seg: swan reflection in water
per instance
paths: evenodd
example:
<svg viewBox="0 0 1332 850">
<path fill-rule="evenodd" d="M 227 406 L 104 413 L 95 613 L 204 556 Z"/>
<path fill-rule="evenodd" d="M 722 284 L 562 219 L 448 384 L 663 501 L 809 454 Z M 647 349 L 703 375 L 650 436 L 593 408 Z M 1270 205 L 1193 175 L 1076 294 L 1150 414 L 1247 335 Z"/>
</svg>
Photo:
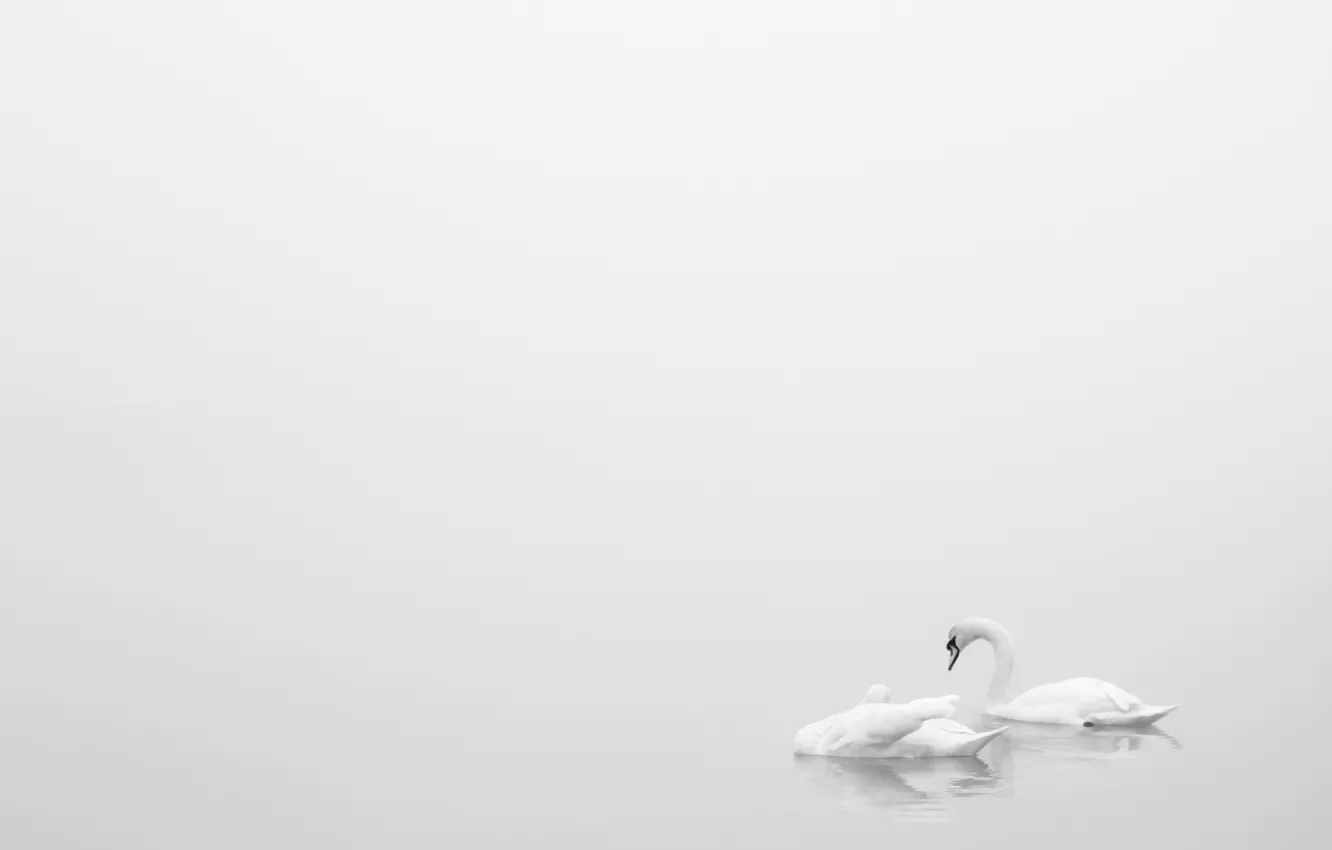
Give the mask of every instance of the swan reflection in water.
<svg viewBox="0 0 1332 850">
<path fill-rule="evenodd" d="M 987 747 L 988 763 L 980 758 L 870 759 L 795 755 L 795 768 L 806 780 L 836 795 L 844 808 L 890 810 L 895 818 L 922 821 L 946 821 L 951 819 L 955 802 L 967 798 L 1011 796 L 1021 761 L 1050 759 L 1071 763 L 1136 757 L 1151 751 L 1183 748 L 1177 738 L 1158 728 L 1087 728 L 1002 721 L 1011 728 Z"/>
<path fill-rule="evenodd" d="M 814 784 L 836 795 L 845 809 L 891 809 L 896 816 L 919 820 L 948 820 L 951 814 L 949 799 L 954 798 L 1004 794 L 1008 788 L 1004 778 L 979 757 L 906 759 L 876 759 L 797 755 L 794 762 L 797 771 Z"/>
<path fill-rule="evenodd" d="M 1182 749 L 1182 745 L 1174 736 L 1155 726 L 1138 728 L 1124 727 L 1098 727 L 1090 728 L 1045 724 L 1024 723 L 1005 720 L 1003 724 L 1009 727 L 1007 734 L 997 739 L 991 749 L 997 768 L 1006 773 L 1012 752 L 1035 753 L 1069 759 L 1107 759 L 1131 757 L 1140 751 L 1158 750 L 1167 745 L 1174 749 Z M 987 719 L 986 724 L 997 725 Z"/>
</svg>

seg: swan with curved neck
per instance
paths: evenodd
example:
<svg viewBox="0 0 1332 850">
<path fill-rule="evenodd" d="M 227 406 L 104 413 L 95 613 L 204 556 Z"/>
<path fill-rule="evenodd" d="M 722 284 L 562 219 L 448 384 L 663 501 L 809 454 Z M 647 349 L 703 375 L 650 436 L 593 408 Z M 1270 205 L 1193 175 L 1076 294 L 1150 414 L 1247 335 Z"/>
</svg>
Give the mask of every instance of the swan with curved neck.
<svg viewBox="0 0 1332 850">
<path fill-rule="evenodd" d="M 1008 690 L 1014 667 L 1015 653 L 1011 636 L 998 622 L 984 618 L 971 618 L 958 622 L 950 631 L 946 648 L 950 654 L 948 669 L 952 670 L 966 647 L 978 639 L 992 644 L 995 657 L 995 669 L 986 696 L 985 712 L 993 716 L 1018 721 L 1089 726 L 1147 726 L 1159 720 L 1180 706 L 1154 706 L 1145 704 L 1136 697 L 1108 682 L 1091 678 L 1077 678 L 1033 688 L 1010 700 Z"/>
</svg>

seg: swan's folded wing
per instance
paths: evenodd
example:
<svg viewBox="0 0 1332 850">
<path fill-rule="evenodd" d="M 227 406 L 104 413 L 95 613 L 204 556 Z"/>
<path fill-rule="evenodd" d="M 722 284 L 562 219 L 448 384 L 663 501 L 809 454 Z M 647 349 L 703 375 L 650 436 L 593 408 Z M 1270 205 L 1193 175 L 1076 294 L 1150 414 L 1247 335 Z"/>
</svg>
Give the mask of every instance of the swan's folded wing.
<svg viewBox="0 0 1332 850">
<path fill-rule="evenodd" d="M 904 707 L 918 712 L 923 720 L 952 717 L 956 710 L 955 704 L 960 698 L 956 695 L 930 698 L 920 698 L 904 705 Z"/>
<path fill-rule="evenodd" d="M 958 696 L 945 697 L 920 699 L 901 705 L 880 703 L 859 706 L 857 710 L 863 714 L 863 722 L 855 725 L 857 729 L 872 746 L 886 746 L 920 729 L 928 720 L 950 717 L 955 711 L 954 705 Z"/>
<path fill-rule="evenodd" d="M 863 731 L 868 721 L 862 716 L 857 707 L 823 721 L 820 728 L 806 727 L 818 737 L 818 751 L 824 754 L 835 754 L 840 750 L 864 741 Z"/>
<path fill-rule="evenodd" d="M 829 735 L 837 720 L 836 716 L 809 724 L 798 731 L 794 740 L 794 752 L 805 754 L 816 754 L 824 752 Z"/>
<path fill-rule="evenodd" d="M 947 718 L 936 718 L 928 721 L 925 725 L 951 734 L 968 735 L 972 735 L 976 734 L 974 730 L 963 724 Z"/>
<path fill-rule="evenodd" d="M 1108 682 L 1101 682 L 1101 689 L 1109 700 L 1114 703 L 1119 710 L 1125 712 L 1130 712 L 1139 701 L 1134 697 L 1116 686 Z"/>
</svg>

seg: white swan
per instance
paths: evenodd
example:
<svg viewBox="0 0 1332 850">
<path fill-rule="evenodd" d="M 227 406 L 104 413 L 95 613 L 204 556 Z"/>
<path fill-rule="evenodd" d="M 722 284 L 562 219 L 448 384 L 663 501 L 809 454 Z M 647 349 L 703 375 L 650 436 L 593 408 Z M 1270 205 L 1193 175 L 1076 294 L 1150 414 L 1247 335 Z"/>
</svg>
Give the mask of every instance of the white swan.
<svg viewBox="0 0 1332 850">
<path fill-rule="evenodd" d="M 949 671 L 953 668 L 963 649 L 977 639 L 991 642 L 995 656 L 995 670 L 987 695 L 985 712 L 992 716 L 1016 721 L 1088 726 L 1147 726 L 1159 720 L 1180 706 L 1151 706 L 1110 683 L 1092 678 L 1078 678 L 1036 687 L 1010 700 L 1006 696 L 1014 665 L 1013 642 L 1007 631 L 995 621 L 983 618 L 972 618 L 961 621 L 952 627 L 946 647 L 950 654 Z"/>
<path fill-rule="evenodd" d="M 918 758 L 971 756 L 979 752 L 989 741 L 1005 732 L 1007 727 L 980 733 L 949 719 L 954 712 L 957 696 L 919 699 L 905 704 L 889 703 L 891 695 L 885 685 L 873 685 L 855 707 L 803 727 L 795 736 L 794 747 L 797 754 L 868 758 Z"/>
</svg>

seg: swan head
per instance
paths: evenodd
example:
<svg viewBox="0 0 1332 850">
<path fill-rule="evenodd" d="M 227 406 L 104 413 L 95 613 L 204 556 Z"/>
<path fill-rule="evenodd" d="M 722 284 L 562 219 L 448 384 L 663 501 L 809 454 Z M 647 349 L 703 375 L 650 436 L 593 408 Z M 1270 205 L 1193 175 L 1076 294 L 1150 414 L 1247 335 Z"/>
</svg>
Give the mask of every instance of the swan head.
<svg viewBox="0 0 1332 850">
<path fill-rule="evenodd" d="M 951 670 L 965 648 L 977 639 L 1008 641 L 1007 632 L 995 621 L 984 618 L 968 618 L 958 622 L 950 630 L 946 648 L 950 654 L 948 669 Z"/>
<path fill-rule="evenodd" d="M 953 629 L 950 633 L 946 648 L 950 655 L 948 670 L 952 670 L 961 653 L 963 644 L 959 644 L 958 637 L 954 633 L 957 629 Z"/>
<path fill-rule="evenodd" d="M 949 632 L 946 648 L 950 655 L 948 670 L 951 671 L 959 658 L 963 650 L 979 636 L 969 621 L 963 621 L 953 626 Z"/>
</svg>

